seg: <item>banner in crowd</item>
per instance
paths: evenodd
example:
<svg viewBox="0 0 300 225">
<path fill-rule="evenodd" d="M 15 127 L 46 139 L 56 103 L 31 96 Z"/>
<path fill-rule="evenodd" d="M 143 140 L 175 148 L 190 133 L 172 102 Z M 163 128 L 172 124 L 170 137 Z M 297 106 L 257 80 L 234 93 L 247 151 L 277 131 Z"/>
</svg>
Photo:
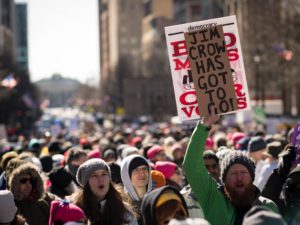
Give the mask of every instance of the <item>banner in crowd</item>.
<svg viewBox="0 0 300 225">
<path fill-rule="evenodd" d="M 196 119 L 211 114 L 225 114 L 231 112 L 236 112 L 250 109 L 250 103 L 245 72 L 236 19 L 235 15 L 227 17 L 219 18 L 214 19 L 165 27 L 165 33 L 166 37 L 174 89 L 179 120 L 182 122 Z M 193 44 L 188 47 L 184 37 L 190 33 L 190 40 Z M 198 44 L 192 39 L 197 32 L 197 38 L 202 37 L 202 43 Z M 217 40 L 215 32 L 221 33 L 220 28 L 222 28 L 223 34 Z M 192 61 L 192 69 L 188 54 L 196 59 Z M 226 49 L 222 48 L 222 39 L 225 40 Z M 233 85 L 235 96 L 232 92 L 232 85 Z M 228 58 L 229 65 L 225 62 Z M 197 71 L 197 73 L 192 73 L 192 70 Z M 198 79 L 194 83 L 194 77 Z M 231 73 L 231 80 L 228 74 Z M 223 58 L 227 55 L 227 59 Z M 224 56 L 225 51 L 227 52 Z"/>
<path fill-rule="evenodd" d="M 293 134 L 292 143 L 295 147 L 296 149 L 296 163 L 299 164 L 300 164 L 300 124 L 297 124 L 294 128 Z"/>
</svg>

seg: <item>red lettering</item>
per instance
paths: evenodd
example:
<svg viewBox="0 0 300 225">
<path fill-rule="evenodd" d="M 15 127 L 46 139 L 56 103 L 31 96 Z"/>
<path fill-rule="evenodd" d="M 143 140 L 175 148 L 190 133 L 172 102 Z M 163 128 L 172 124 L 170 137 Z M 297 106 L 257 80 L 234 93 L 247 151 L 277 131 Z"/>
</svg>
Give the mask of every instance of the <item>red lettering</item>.
<svg viewBox="0 0 300 225">
<path fill-rule="evenodd" d="M 238 49 L 236 47 L 235 49 L 231 49 L 227 50 L 229 61 L 234 61 L 239 59 Z"/>
<path fill-rule="evenodd" d="M 186 105 L 192 105 L 197 104 L 196 93 L 196 91 L 189 91 L 184 93 L 180 96 L 179 100 L 181 104 Z"/>
<path fill-rule="evenodd" d="M 173 47 L 174 53 L 171 55 L 174 57 L 185 55 L 187 55 L 186 43 L 185 40 L 181 40 L 183 41 L 173 42 L 171 42 L 171 44 Z"/>
<path fill-rule="evenodd" d="M 195 112 L 198 116 L 199 114 L 200 116 L 199 111 L 198 105 L 193 105 L 195 106 L 190 106 L 181 108 L 181 109 L 189 119 L 191 117 L 193 112 Z"/>
<path fill-rule="evenodd" d="M 239 109 L 243 109 L 247 107 L 246 97 L 242 97 L 244 98 L 237 98 L 237 102 L 238 106 Z"/>
<path fill-rule="evenodd" d="M 229 37 L 229 41 L 227 45 L 226 43 L 226 47 L 229 48 L 232 46 L 234 46 L 236 43 L 236 38 L 234 34 L 232 33 L 224 33 L 224 38 Z"/>
<path fill-rule="evenodd" d="M 244 97 L 245 95 L 246 94 L 240 91 L 244 88 L 243 87 L 242 84 L 234 84 L 236 95 L 238 97 Z"/>
<path fill-rule="evenodd" d="M 186 59 L 183 63 L 180 59 L 173 59 L 173 60 L 175 64 L 175 70 L 187 69 L 191 68 L 190 67 L 189 59 L 187 57 Z"/>
</svg>

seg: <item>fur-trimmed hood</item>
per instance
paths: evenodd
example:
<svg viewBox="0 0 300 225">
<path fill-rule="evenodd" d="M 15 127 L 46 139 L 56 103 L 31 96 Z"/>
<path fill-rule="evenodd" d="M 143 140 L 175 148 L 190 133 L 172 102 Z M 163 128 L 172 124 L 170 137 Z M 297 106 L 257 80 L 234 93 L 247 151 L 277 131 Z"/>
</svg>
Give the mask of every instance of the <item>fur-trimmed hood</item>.
<svg viewBox="0 0 300 225">
<path fill-rule="evenodd" d="M 21 166 L 14 170 L 8 180 L 9 186 L 10 191 L 12 192 L 16 201 L 22 201 L 24 197 L 22 193 L 18 191 L 18 186 L 20 185 L 19 180 L 23 178 L 25 176 L 23 175 L 28 175 L 32 177 L 35 182 L 32 186 L 32 189 L 34 193 L 32 201 L 35 201 L 41 199 L 44 195 L 44 183 L 39 170 L 36 166 L 31 163 L 26 163 L 21 165 Z"/>
</svg>

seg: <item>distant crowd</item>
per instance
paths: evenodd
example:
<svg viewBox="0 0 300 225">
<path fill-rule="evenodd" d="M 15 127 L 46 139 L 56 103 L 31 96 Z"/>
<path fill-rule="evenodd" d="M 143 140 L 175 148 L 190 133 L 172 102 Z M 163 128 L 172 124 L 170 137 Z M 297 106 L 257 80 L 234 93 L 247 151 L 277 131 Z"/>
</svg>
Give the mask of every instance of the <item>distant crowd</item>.
<svg viewBox="0 0 300 225">
<path fill-rule="evenodd" d="M 238 126 L 226 127 L 221 125 L 219 116 L 210 116 L 199 121 L 192 130 L 166 123 L 156 125 L 142 124 L 138 126 L 125 123 L 107 127 L 100 126 L 95 129 L 78 129 L 76 133 L 62 133 L 55 136 L 48 133 L 40 137 L 26 138 L 19 136 L 17 141 L 12 143 L 4 139 L 0 141 L 0 225 L 88 225 L 181 225 L 293 225 L 300 224 L 300 165 L 295 161 L 298 157 L 292 142 L 293 129 L 286 133 L 268 134 L 262 129 L 250 133 Z"/>
</svg>

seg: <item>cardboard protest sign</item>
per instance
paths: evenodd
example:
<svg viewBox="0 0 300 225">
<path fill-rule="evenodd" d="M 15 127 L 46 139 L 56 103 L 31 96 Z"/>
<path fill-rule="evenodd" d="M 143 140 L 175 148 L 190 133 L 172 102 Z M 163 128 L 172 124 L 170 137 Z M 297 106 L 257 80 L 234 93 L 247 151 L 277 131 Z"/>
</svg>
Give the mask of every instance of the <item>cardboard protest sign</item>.
<svg viewBox="0 0 300 225">
<path fill-rule="evenodd" d="M 300 164 L 300 124 L 298 124 L 294 127 L 293 136 L 292 143 L 296 148 L 296 163 L 299 164 Z"/>
<path fill-rule="evenodd" d="M 196 31 L 185 32 L 185 38 L 188 54 L 195 89 L 197 94 L 196 97 L 198 102 L 199 112 L 200 116 L 206 116 L 214 114 L 220 114 L 234 111 L 238 109 L 231 70 L 226 48 L 225 40 L 222 26 L 215 26 L 210 28 Z"/>
<path fill-rule="evenodd" d="M 202 116 L 200 113 L 197 100 L 197 94 L 194 85 L 192 72 L 188 55 L 187 45 L 185 39 L 184 33 L 192 31 L 197 31 L 219 26 L 223 27 L 224 34 L 227 54 L 230 64 L 232 78 L 235 91 L 236 103 L 233 99 L 233 113 L 250 109 L 250 102 L 243 60 L 236 20 L 235 16 L 228 16 L 230 17 L 225 17 L 208 20 L 165 27 L 165 33 L 166 37 L 173 84 L 178 115 L 180 122 L 198 119 Z M 231 111 L 232 107 L 229 98 L 226 97 L 226 101 Z M 225 111 L 225 102 L 222 110 L 228 113 L 227 108 Z M 226 88 L 226 96 L 230 96 L 229 93 Z M 222 94 L 220 90 L 219 96 L 222 98 Z M 210 107 L 213 112 L 215 107 Z M 220 107 L 216 107 L 219 111 L 221 111 Z M 201 97 L 199 97 L 200 105 L 201 103 Z M 215 77 L 211 77 L 212 80 Z M 221 84 L 221 81 L 218 86 Z"/>
</svg>

